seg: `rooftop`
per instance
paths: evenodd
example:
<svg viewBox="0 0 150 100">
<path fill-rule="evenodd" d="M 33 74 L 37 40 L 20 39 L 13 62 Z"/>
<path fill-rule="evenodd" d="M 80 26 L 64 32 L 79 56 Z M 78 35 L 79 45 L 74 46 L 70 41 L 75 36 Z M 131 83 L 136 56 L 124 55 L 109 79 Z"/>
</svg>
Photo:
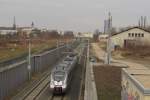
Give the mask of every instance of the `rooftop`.
<svg viewBox="0 0 150 100">
<path fill-rule="evenodd" d="M 134 29 L 139 29 L 144 31 L 150 33 L 150 31 L 146 30 L 148 29 L 141 28 L 137 26 L 133 27 L 131 27 L 117 33 L 115 33 L 111 36 L 114 36 L 127 31 Z"/>
</svg>

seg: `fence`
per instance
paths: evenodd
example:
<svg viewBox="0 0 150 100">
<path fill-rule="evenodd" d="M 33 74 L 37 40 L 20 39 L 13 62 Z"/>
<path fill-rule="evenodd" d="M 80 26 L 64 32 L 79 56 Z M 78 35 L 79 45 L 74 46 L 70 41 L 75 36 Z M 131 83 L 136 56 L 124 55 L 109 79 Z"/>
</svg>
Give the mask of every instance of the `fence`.
<svg viewBox="0 0 150 100">
<path fill-rule="evenodd" d="M 18 86 L 22 84 L 28 80 L 28 75 L 27 62 L 25 59 L 24 61 L 20 61 L 15 63 L 14 64 L 9 66 L 3 67 L 0 68 L 0 100 L 6 99 L 4 98 L 10 95 L 8 94 L 11 94 L 14 90 L 18 88 Z M 59 56 L 63 56 L 63 55 L 62 51 L 63 53 L 67 48 L 66 44 L 65 46 L 60 47 L 49 51 L 47 51 L 41 54 L 32 56 L 31 59 L 31 72 L 32 74 L 38 72 L 42 71 L 48 68 L 49 67 L 50 67 L 60 58 L 62 58 Z M 70 44 L 74 49 L 78 44 L 78 42 L 74 42 Z"/>
</svg>

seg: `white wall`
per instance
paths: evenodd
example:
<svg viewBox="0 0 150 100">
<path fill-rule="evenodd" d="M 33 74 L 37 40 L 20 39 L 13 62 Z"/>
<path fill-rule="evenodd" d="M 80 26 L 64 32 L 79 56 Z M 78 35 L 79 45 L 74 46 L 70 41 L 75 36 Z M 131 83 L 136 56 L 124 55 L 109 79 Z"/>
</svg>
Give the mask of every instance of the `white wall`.
<svg viewBox="0 0 150 100">
<path fill-rule="evenodd" d="M 0 34 L 3 35 L 12 34 L 12 35 L 18 32 L 15 30 L 0 30 Z"/>
</svg>

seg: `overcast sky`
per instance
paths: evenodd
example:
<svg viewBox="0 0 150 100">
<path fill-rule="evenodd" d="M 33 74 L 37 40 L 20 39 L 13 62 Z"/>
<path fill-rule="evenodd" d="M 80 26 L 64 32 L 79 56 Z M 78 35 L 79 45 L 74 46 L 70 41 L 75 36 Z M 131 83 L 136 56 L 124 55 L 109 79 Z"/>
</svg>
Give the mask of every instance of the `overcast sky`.
<svg viewBox="0 0 150 100">
<path fill-rule="evenodd" d="M 16 16 L 16 19 L 17 25 L 23 26 L 27 26 L 31 24 L 32 21 L 34 21 L 36 27 L 47 27 L 50 29 L 68 30 L 81 31 L 89 31 L 93 32 L 96 29 L 103 30 L 103 22 L 105 18 L 106 20 L 109 10 L 112 14 L 113 18 L 113 26 L 120 27 L 118 26 L 124 27 L 122 26 L 133 25 L 137 25 L 138 20 L 141 15 L 145 16 L 150 17 L 150 11 L 149 13 L 150 7 L 150 1 L 148 0 L 0 0 L 0 26 L 9 26 L 12 24 L 13 20 L 13 16 Z"/>
</svg>

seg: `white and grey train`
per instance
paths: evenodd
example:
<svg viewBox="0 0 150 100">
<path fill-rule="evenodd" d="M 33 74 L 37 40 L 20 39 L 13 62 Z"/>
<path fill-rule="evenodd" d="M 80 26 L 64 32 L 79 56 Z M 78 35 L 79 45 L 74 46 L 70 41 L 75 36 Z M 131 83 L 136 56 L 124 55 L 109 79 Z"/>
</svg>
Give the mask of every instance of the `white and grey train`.
<svg viewBox="0 0 150 100">
<path fill-rule="evenodd" d="M 63 59 L 63 61 L 59 63 L 59 64 L 55 66 L 51 73 L 50 85 L 50 89 L 53 93 L 62 94 L 60 93 L 65 93 L 70 84 L 72 77 L 73 71 L 77 62 L 78 58 L 76 54 L 72 53 L 68 55 Z"/>
</svg>

